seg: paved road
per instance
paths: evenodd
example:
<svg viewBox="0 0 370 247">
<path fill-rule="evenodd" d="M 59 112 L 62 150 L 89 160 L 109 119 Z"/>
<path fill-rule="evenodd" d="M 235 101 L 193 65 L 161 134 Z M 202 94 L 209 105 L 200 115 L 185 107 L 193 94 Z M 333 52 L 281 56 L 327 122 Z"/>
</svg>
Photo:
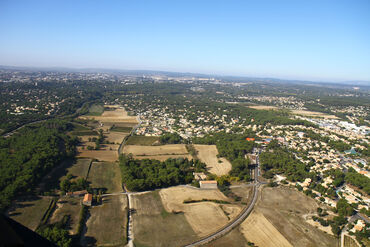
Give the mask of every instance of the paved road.
<svg viewBox="0 0 370 247">
<path fill-rule="evenodd" d="M 258 188 L 261 184 L 263 184 L 258 181 L 258 166 L 256 166 L 254 174 L 255 178 L 255 182 L 251 185 L 253 185 L 253 198 L 249 206 L 242 211 L 235 219 L 216 232 L 210 235 L 185 246 L 186 247 L 191 247 L 196 246 L 203 245 L 225 235 L 233 229 L 240 224 L 246 219 L 253 209 L 257 200 L 258 196 Z"/>
</svg>

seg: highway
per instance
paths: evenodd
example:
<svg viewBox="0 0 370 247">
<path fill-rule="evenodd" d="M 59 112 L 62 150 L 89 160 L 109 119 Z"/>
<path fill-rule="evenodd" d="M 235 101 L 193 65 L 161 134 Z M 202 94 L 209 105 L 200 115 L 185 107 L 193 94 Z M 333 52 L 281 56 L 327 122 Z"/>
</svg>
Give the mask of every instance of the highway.
<svg viewBox="0 0 370 247">
<path fill-rule="evenodd" d="M 263 183 L 258 181 L 259 167 L 259 161 L 258 164 L 255 169 L 254 176 L 254 182 L 252 183 L 253 187 L 253 197 L 251 202 L 249 206 L 243 209 L 241 213 L 232 221 L 214 233 L 192 243 L 185 246 L 186 247 L 190 247 L 203 245 L 223 236 L 229 232 L 240 224 L 246 219 L 253 209 L 257 200 L 258 196 L 258 188 L 261 184 L 265 184 Z"/>
</svg>

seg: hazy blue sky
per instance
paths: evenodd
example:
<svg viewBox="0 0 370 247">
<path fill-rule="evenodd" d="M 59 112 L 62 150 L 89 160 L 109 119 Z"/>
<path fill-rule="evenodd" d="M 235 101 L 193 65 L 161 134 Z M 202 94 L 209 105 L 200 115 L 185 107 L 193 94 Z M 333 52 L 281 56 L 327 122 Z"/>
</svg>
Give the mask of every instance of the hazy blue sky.
<svg viewBox="0 0 370 247">
<path fill-rule="evenodd" d="M 283 1 L 273 0 L 237 1 L 227 0 L 221 1 L 185 0 L 157 1 L 132 0 L 128 1 L 90 0 L 35 1 L 31 0 L 0 0 L 0 65 L 89 68 L 147 69 L 232 75 L 322 80 L 370 80 L 370 0 L 361 1 L 351 0 L 346 1 L 306 0 Z"/>
</svg>

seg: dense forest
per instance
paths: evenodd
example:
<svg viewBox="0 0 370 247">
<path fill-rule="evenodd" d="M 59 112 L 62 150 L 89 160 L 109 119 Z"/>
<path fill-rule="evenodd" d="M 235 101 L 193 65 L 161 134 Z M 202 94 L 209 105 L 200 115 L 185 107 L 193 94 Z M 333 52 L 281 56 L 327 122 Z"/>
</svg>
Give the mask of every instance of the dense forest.
<svg viewBox="0 0 370 247">
<path fill-rule="evenodd" d="M 3 210 L 8 206 L 16 194 L 23 192 L 30 192 L 50 170 L 61 162 L 64 158 L 74 156 L 77 139 L 72 139 L 63 133 L 71 126 L 67 122 L 51 120 L 42 124 L 28 127 L 22 129 L 16 134 L 8 138 L 0 138 L 0 164 L 0 209 Z"/>
<path fill-rule="evenodd" d="M 121 155 L 119 161 L 122 174 L 122 180 L 126 187 L 131 191 L 141 191 L 178 185 L 191 183 L 194 177 L 193 172 L 205 171 L 205 164 L 200 162 L 199 160 L 190 160 L 181 158 L 175 159 L 169 159 L 162 162 L 157 160 L 147 159 L 140 160 L 134 159 L 129 155 Z"/>
</svg>

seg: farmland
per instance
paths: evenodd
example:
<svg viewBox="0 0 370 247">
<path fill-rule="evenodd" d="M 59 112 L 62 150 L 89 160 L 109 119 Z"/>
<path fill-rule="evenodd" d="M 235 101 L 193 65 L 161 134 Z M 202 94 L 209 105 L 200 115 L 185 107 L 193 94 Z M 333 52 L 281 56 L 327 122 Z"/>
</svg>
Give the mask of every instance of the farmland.
<svg viewBox="0 0 370 247">
<path fill-rule="evenodd" d="M 125 195 L 116 195 L 114 196 L 109 196 L 103 197 L 103 201 L 102 205 L 93 206 L 90 210 L 90 214 L 86 223 L 86 231 L 84 235 L 81 239 L 81 243 L 85 246 L 97 245 L 100 246 L 104 245 L 113 246 L 124 246 L 126 242 L 127 209 L 127 200 Z"/>
<path fill-rule="evenodd" d="M 230 171 L 232 167 L 230 162 L 225 158 L 217 158 L 218 152 L 216 145 L 201 145 L 197 144 L 199 145 L 194 145 L 194 149 L 195 148 L 197 152 L 197 156 L 200 160 L 206 164 L 209 172 L 218 175 L 216 176 L 226 175 Z"/>
<path fill-rule="evenodd" d="M 127 145 L 141 145 L 148 146 L 156 144 L 159 144 L 159 137 L 151 136 L 130 136 L 127 141 L 126 144 Z"/>
<path fill-rule="evenodd" d="M 93 188 L 96 188 L 105 189 L 107 193 L 120 192 L 122 191 L 121 180 L 121 173 L 119 167 L 117 163 L 101 162 L 93 162 L 91 166 L 88 178 L 88 181 L 92 183 L 89 185 Z"/>
<path fill-rule="evenodd" d="M 175 212 L 168 211 L 162 206 L 161 198 L 156 191 L 154 192 L 145 193 L 131 196 L 133 207 L 136 211 L 133 215 L 134 242 L 136 246 L 181 246 L 193 240 L 197 239 L 197 235 L 187 221 L 183 213 L 179 212 L 173 213 Z"/>
<path fill-rule="evenodd" d="M 16 221 L 29 228 L 30 229 L 35 231 L 49 206 L 51 199 L 50 197 L 43 197 L 34 196 L 30 197 L 23 197 L 18 199 L 8 211 L 8 216 L 9 216 Z"/>
<path fill-rule="evenodd" d="M 221 205 L 213 202 L 199 202 L 186 204 L 182 203 L 186 200 L 201 200 L 203 199 L 231 201 L 218 190 L 201 190 L 183 186 L 178 186 L 160 190 L 159 194 L 165 209 L 169 212 L 183 212 L 187 221 L 188 221 L 194 232 L 199 236 L 204 236 L 215 231 L 227 223 L 231 219 L 238 215 L 242 208 L 238 205 L 226 204 Z"/>
<path fill-rule="evenodd" d="M 69 226 L 69 231 L 71 235 L 76 234 L 77 228 L 78 227 L 79 213 L 81 209 L 81 198 L 76 198 L 66 197 L 64 198 L 60 198 L 56 204 L 56 208 L 52 216 L 49 221 L 52 224 L 59 222 L 63 219 L 64 216 L 69 215 L 70 217 L 68 224 Z"/>
<path fill-rule="evenodd" d="M 163 161 L 169 158 L 185 158 L 192 159 L 192 157 L 188 152 L 185 145 L 183 144 L 169 144 L 167 145 L 151 146 L 131 145 L 127 145 L 122 149 L 123 153 L 128 154 L 130 153 L 134 155 L 132 156 L 137 159 L 156 159 L 162 161 Z"/>
<path fill-rule="evenodd" d="M 114 110 L 104 111 L 101 115 L 97 116 L 87 116 L 87 115 L 79 117 L 82 119 L 89 119 L 99 121 L 105 123 L 103 122 L 120 123 L 137 123 L 137 118 L 134 116 L 128 116 L 127 112 L 122 108 L 117 108 Z"/>
</svg>

